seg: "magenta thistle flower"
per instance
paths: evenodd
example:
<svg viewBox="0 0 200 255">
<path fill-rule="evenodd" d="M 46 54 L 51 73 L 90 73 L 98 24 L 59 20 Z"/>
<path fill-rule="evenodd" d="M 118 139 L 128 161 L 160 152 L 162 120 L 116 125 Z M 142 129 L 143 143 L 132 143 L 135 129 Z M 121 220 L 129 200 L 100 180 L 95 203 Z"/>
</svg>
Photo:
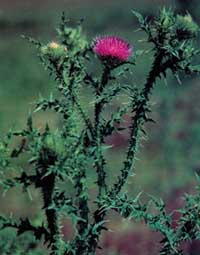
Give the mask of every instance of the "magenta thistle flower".
<svg viewBox="0 0 200 255">
<path fill-rule="evenodd" d="M 116 36 L 106 36 L 104 37 L 97 37 L 94 44 L 93 50 L 97 55 L 100 59 L 107 61 L 110 63 L 113 61 L 113 63 L 118 64 L 122 63 L 128 60 L 128 59 L 132 54 L 132 48 L 130 44 L 124 40 Z"/>
</svg>

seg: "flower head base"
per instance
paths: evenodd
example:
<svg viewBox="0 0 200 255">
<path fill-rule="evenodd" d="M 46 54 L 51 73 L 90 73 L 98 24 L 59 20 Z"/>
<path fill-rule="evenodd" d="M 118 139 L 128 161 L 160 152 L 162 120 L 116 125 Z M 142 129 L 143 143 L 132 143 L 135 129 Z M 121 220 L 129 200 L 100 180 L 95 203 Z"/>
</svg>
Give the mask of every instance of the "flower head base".
<svg viewBox="0 0 200 255">
<path fill-rule="evenodd" d="M 118 37 L 114 36 L 108 36 L 104 37 L 97 37 L 94 44 L 93 50 L 103 62 L 112 66 L 115 66 L 127 61 L 132 54 L 132 48 L 129 43 L 122 39 Z"/>
</svg>

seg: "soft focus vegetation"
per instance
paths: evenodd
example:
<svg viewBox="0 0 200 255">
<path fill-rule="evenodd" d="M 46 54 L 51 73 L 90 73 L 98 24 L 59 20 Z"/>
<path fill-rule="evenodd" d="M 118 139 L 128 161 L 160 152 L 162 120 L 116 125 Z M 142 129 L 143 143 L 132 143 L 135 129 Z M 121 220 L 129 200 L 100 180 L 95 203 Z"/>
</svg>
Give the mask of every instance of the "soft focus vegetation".
<svg viewBox="0 0 200 255">
<path fill-rule="evenodd" d="M 116 34 L 126 39 L 134 46 L 134 50 L 149 50 L 144 39 L 144 32 L 134 32 L 138 27 L 137 19 L 130 13 L 132 8 L 152 18 L 161 6 L 172 6 L 178 13 L 186 14 L 188 10 L 198 24 L 199 20 L 198 14 L 200 7 L 198 1 L 135 1 L 126 1 L 97 2 L 93 1 L 76 1 L 60 2 L 55 6 L 53 2 L 43 1 L 40 7 L 38 2 L 11 5 L 2 3 L 0 18 L 0 28 L 1 32 L 0 49 L 1 60 L 0 75 L 0 126 L 2 138 L 10 128 L 19 129 L 23 127 L 29 112 L 40 95 L 49 97 L 49 93 L 53 87 L 53 82 L 38 62 L 35 51 L 20 35 L 24 34 L 48 41 L 56 37 L 56 32 L 49 27 L 56 27 L 62 10 L 64 9 L 72 24 L 84 17 L 83 28 L 91 38 L 99 34 Z M 146 128 L 148 135 L 140 147 L 133 177 L 129 179 L 126 189 L 132 195 L 137 195 L 140 191 L 164 198 L 169 212 L 183 205 L 182 195 L 186 192 L 194 192 L 196 184 L 195 172 L 200 172 L 200 124 L 199 78 L 195 75 L 186 78 L 180 75 L 179 82 L 170 72 L 166 81 L 159 81 L 152 99 L 153 118 L 157 123 L 148 123 Z M 105 254 L 142 255 L 158 254 L 160 236 L 149 232 L 145 226 L 124 220 L 112 212 L 109 216 L 112 221 L 108 223 L 108 228 L 116 233 L 106 233 L 102 239 Z M 18 218 L 29 216 L 34 224 L 40 225 L 43 215 L 38 215 L 42 201 L 38 192 L 30 188 L 29 195 L 23 194 L 21 189 L 15 188 L 2 197 L 0 209 L 1 213 L 8 216 L 15 214 Z M 107 139 L 107 144 L 114 144 L 114 149 L 107 157 L 111 161 L 109 177 L 115 176 L 115 169 L 121 164 L 128 138 L 126 132 L 120 132 Z M 134 82 L 142 86 L 151 63 L 152 52 L 150 51 L 138 58 L 137 65 L 133 68 Z M 5 249 L 0 248 L 0 254 L 10 254 L 8 250 L 12 250 L 13 254 L 21 254 L 18 245 L 25 247 L 23 236 L 17 237 L 14 231 L 10 237 L 13 241 L 8 243 L 6 230 L 1 234 Z M 56 129 L 61 124 L 52 112 L 48 111 L 37 115 L 34 120 L 37 128 L 42 128 L 44 123 L 47 122 Z M 197 242 L 184 244 L 185 255 L 199 255 L 200 247 Z M 66 240 L 71 238 L 73 231 L 70 220 L 63 218 L 63 232 Z M 90 112 L 90 90 L 85 90 L 81 99 L 81 104 Z M 112 110 L 117 108 L 121 101 L 116 101 L 107 112 L 108 117 Z M 26 168 L 26 158 L 22 158 L 17 164 Z M 40 247 L 37 254 L 45 254 L 44 247 Z M 124 125 L 129 125 L 130 117 L 125 117 Z M 13 147 L 20 144 L 20 140 L 16 139 L 13 143 Z M 29 246 L 24 254 L 32 254 Z M 91 192 L 95 187 L 91 180 Z M 34 251 L 36 242 L 33 242 L 32 247 Z M 91 67 L 96 71 L 97 65 Z M 17 245 L 15 239 L 20 239 Z M 129 77 L 124 82 L 129 82 Z"/>
</svg>

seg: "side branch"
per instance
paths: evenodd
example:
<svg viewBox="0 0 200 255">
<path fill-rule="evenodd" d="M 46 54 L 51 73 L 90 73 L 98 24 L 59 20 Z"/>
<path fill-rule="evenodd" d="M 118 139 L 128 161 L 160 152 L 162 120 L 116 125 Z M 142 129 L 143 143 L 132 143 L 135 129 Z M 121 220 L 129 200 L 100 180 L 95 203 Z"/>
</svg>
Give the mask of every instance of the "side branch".
<svg viewBox="0 0 200 255">
<path fill-rule="evenodd" d="M 135 158 L 137 145 L 138 141 L 138 137 L 139 131 L 141 131 L 144 124 L 148 120 L 147 116 L 147 112 L 149 111 L 148 107 L 149 97 L 151 93 L 152 89 L 157 78 L 168 69 L 172 61 L 168 61 L 163 64 L 162 65 L 163 56 L 162 52 L 160 52 L 155 55 L 155 59 L 153 65 L 146 82 L 140 94 L 137 102 L 133 102 L 134 106 L 132 111 L 136 113 L 132 119 L 133 123 L 131 129 L 130 139 L 129 146 L 126 159 L 124 162 L 124 166 L 121 170 L 121 174 L 118 178 L 118 180 L 114 185 L 110 192 L 110 196 L 114 197 L 115 196 L 119 193 L 126 182 L 127 179 L 130 172 L 134 165 Z"/>
<path fill-rule="evenodd" d="M 84 122 L 86 127 L 88 128 L 92 136 L 94 135 L 92 122 L 91 121 L 82 108 L 78 101 L 78 100 L 72 90 L 75 80 L 76 74 L 73 73 L 75 69 L 74 64 L 75 63 L 71 63 L 70 71 L 70 75 L 68 76 L 71 76 L 69 88 L 70 96 L 72 101 L 75 105 L 76 106 L 79 113 Z M 68 86 L 63 75 L 64 66 L 63 65 L 58 67 L 58 64 L 54 61 L 50 60 L 52 61 L 50 62 L 55 70 L 56 70 L 56 73 L 57 77 L 56 77 L 61 84 L 58 88 L 60 92 L 64 93 L 65 95 L 66 91 L 66 86 Z M 68 109 L 68 104 L 67 107 Z M 66 114 L 65 112 L 64 114 Z"/>
</svg>

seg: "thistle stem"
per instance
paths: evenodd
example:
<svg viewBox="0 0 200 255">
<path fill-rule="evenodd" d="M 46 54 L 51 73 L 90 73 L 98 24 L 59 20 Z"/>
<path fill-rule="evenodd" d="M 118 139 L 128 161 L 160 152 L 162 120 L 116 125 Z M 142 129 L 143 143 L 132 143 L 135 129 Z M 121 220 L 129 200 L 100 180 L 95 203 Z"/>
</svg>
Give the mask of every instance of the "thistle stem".
<svg viewBox="0 0 200 255">
<path fill-rule="evenodd" d="M 163 59 L 163 55 L 161 52 L 158 54 L 156 54 L 154 62 L 151 70 L 147 78 L 147 80 L 140 94 L 134 116 L 132 119 L 133 123 L 131 129 L 130 139 L 129 146 L 127 153 L 126 160 L 124 161 L 124 165 L 122 169 L 121 170 L 121 175 L 118 179 L 117 183 L 115 183 L 111 191 L 110 192 L 110 196 L 117 196 L 125 184 L 129 174 L 133 167 L 135 162 L 135 158 L 137 145 L 138 141 L 138 134 L 146 120 L 147 106 L 151 92 L 156 80 L 160 75 L 162 73 L 168 68 L 168 65 L 163 65 L 161 64 Z"/>
<path fill-rule="evenodd" d="M 59 231 L 58 216 L 55 208 L 48 208 L 52 205 L 52 201 L 55 189 L 55 174 L 53 173 L 43 178 L 42 183 L 43 183 L 42 188 L 42 192 L 43 196 L 44 206 L 47 222 L 48 228 L 50 233 L 50 237 L 49 241 L 50 243 L 51 251 L 50 255 L 57 255 L 57 251 L 59 250 L 58 244 L 61 237 L 60 230 Z"/>
<path fill-rule="evenodd" d="M 78 202 L 79 215 L 80 219 L 77 223 L 77 229 L 78 233 L 77 238 L 75 243 L 76 245 L 76 254 L 80 254 L 87 255 L 88 253 L 88 248 L 86 240 L 83 237 L 87 235 L 85 233 L 87 232 L 89 220 L 88 215 L 89 211 L 88 202 L 88 198 L 86 194 L 86 188 L 83 181 L 86 177 L 85 172 L 84 170 L 80 170 L 79 174 L 77 177 L 76 187 L 77 191 L 76 195 Z"/>
<path fill-rule="evenodd" d="M 98 197 L 100 198 L 102 194 L 103 190 L 105 193 L 107 190 L 107 186 L 105 181 L 106 175 L 104 168 L 105 162 L 101 149 L 101 145 L 103 141 L 103 138 L 101 137 L 100 122 L 100 116 L 102 111 L 103 105 L 101 101 L 98 101 L 95 105 L 95 125 L 96 139 L 95 143 L 97 148 L 95 164 L 97 173 L 97 183 L 99 188 L 99 192 Z M 109 68 L 105 66 L 104 69 L 102 76 L 101 81 L 99 84 L 99 85 L 96 90 L 96 95 L 97 97 L 101 96 L 103 91 L 109 80 L 110 72 L 111 72 L 110 68 Z"/>
</svg>

